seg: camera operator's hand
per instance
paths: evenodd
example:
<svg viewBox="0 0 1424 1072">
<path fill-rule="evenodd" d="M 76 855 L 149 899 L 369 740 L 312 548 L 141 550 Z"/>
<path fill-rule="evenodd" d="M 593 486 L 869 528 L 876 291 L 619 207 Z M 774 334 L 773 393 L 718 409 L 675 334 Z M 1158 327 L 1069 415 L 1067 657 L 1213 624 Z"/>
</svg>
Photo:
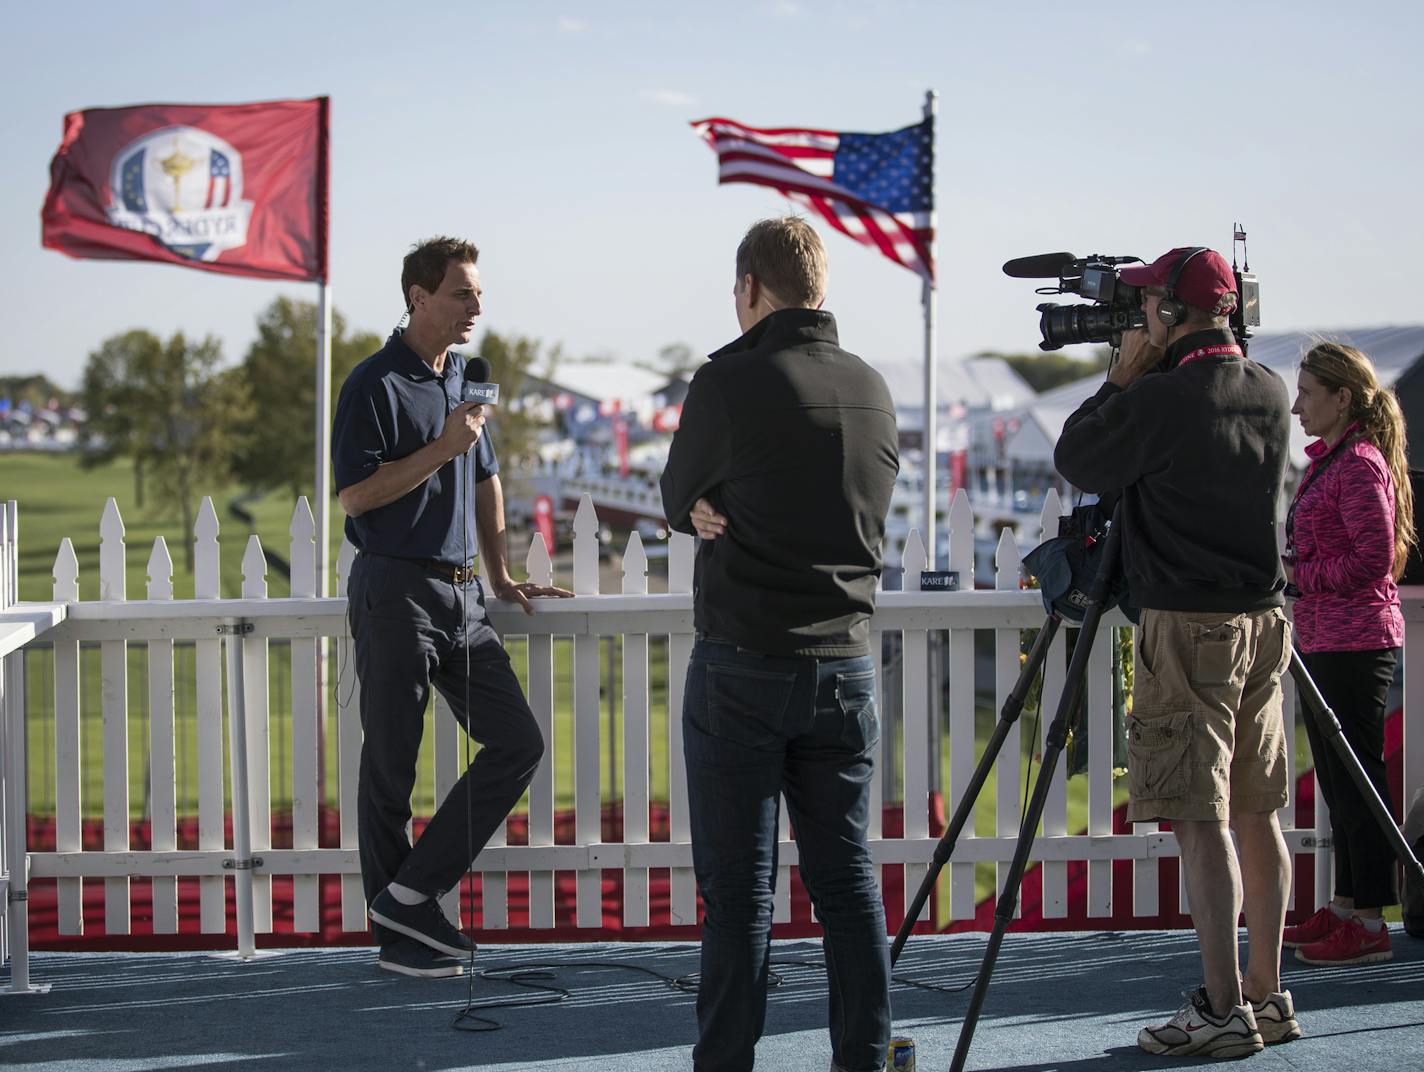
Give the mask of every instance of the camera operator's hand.
<svg viewBox="0 0 1424 1072">
<path fill-rule="evenodd" d="M 1163 349 L 1152 342 L 1147 329 L 1134 329 L 1123 333 L 1122 342 L 1118 360 L 1109 373 L 1108 381 L 1124 389 L 1161 361 L 1164 355 Z"/>
</svg>

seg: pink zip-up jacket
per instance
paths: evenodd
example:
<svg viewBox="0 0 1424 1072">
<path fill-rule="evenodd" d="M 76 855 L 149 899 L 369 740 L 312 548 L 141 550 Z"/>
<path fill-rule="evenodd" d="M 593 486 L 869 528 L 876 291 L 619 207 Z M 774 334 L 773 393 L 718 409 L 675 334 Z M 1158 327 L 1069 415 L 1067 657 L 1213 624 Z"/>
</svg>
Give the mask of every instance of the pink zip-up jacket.
<svg viewBox="0 0 1424 1072">
<path fill-rule="evenodd" d="M 1382 454 L 1374 444 L 1363 437 L 1339 448 L 1344 452 L 1324 469 L 1297 500 L 1294 522 L 1294 582 L 1303 594 L 1294 604 L 1294 627 L 1301 650 L 1308 653 L 1371 650 L 1402 646 L 1404 633 L 1401 608 L 1392 570 L 1394 540 L 1395 494 L 1392 478 Z M 1312 461 L 1302 485 L 1329 450 L 1323 439 L 1306 447 Z"/>
</svg>

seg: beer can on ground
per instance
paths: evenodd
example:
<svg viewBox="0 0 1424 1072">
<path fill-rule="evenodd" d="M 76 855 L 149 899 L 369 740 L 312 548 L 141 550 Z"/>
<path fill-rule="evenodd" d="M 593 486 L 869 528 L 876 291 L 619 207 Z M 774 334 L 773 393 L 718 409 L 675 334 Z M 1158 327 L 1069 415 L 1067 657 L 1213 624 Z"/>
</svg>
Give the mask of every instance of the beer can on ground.
<svg viewBox="0 0 1424 1072">
<path fill-rule="evenodd" d="M 891 1038 L 888 1046 L 887 1063 L 887 1072 L 914 1072 L 916 1066 L 914 1043 L 910 1038 L 904 1037 Z"/>
</svg>

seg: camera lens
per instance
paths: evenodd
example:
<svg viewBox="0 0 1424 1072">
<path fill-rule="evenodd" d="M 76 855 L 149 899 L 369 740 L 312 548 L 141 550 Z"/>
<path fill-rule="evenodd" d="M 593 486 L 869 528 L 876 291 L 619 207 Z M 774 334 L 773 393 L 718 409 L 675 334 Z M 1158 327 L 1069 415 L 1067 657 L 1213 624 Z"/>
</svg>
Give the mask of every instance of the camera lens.
<svg viewBox="0 0 1424 1072">
<path fill-rule="evenodd" d="M 1125 308 L 1119 305 L 1061 305 L 1045 302 L 1037 307 L 1041 314 L 1040 329 L 1042 337 L 1041 350 L 1054 350 L 1069 344 L 1107 342 L 1115 335 L 1133 328 L 1145 326 L 1145 317 L 1140 309 Z"/>
</svg>

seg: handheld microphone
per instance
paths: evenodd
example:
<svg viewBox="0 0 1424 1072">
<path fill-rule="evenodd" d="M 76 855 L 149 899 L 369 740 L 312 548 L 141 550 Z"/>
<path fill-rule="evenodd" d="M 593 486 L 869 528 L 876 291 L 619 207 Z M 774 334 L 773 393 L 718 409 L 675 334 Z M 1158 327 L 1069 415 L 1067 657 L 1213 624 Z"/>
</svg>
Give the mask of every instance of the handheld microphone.
<svg viewBox="0 0 1424 1072">
<path fill-rule="evenodd" d="M 1004 263 L 1002 270 L 1007 276 L 1015 278 L 1058 278 L 1064 268 L 1073 263 L 1076 259 L 1073 254 L 1066 252 L 1058 252 L 1012 259 Z"/>
<path fill-rule="evenodd" d="M 494 405 L 499 403 L 499 385 L 489 381 L 492 373 L 492 366 L 488 359 L 477 355 L 467 358 L 463 376 L 461 398 L 463 402 L 473 402 L 485 405 Z"/>
</svg>

